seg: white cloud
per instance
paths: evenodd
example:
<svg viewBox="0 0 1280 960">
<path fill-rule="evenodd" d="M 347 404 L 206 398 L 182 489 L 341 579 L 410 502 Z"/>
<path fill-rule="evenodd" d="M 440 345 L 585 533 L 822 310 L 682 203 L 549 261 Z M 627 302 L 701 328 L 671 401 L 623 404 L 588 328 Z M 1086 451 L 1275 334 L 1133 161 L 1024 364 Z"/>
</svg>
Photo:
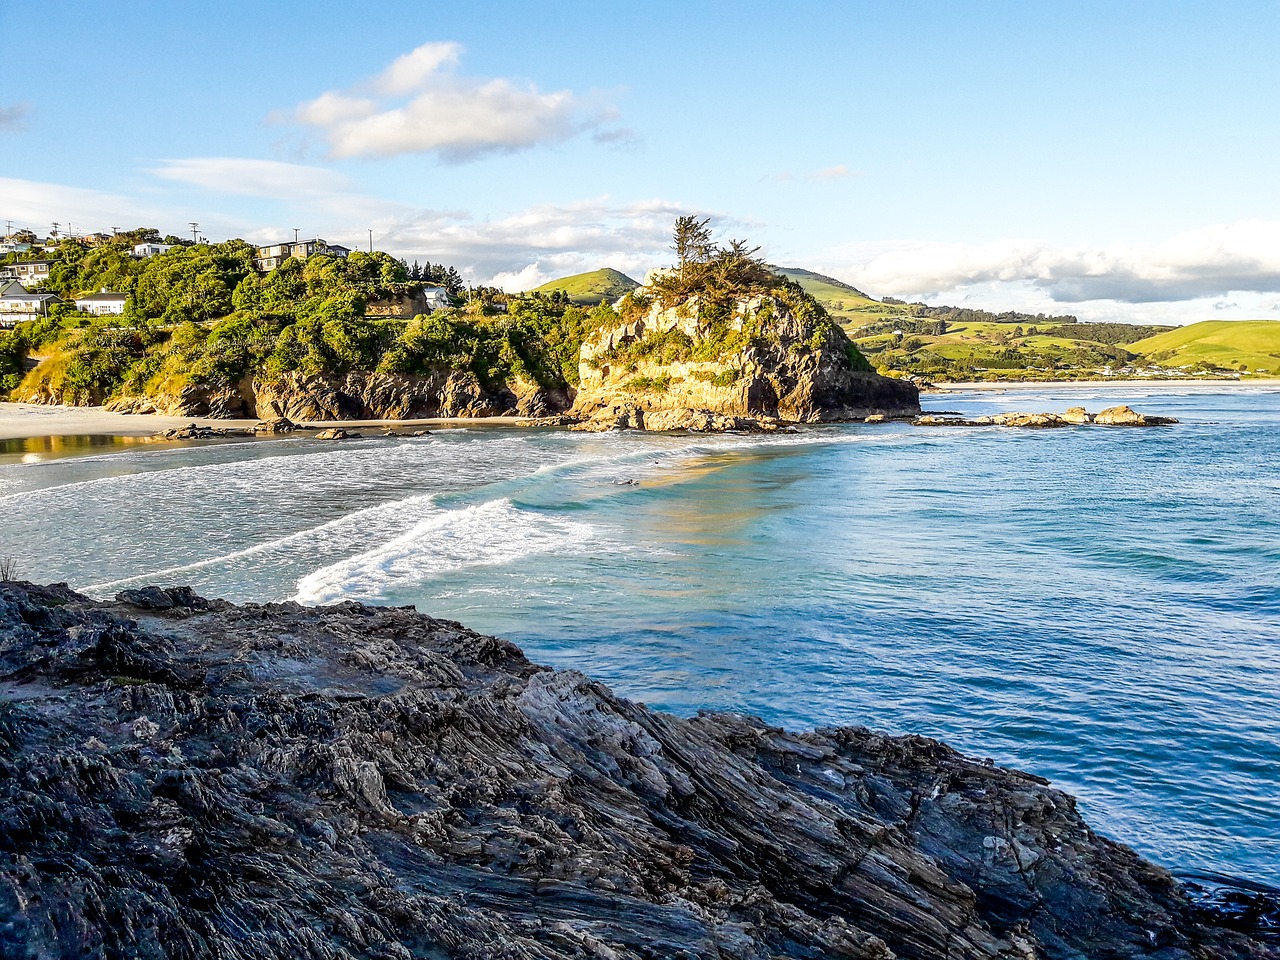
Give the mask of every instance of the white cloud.
<svg viewBox="0 0 1280 960">
<path fill-rule="evenodd" d="M 196 157 L 164 160 L 152 172 L 165 179 L 189 184 L 218 193 L 286 200 L 307 200 L 352 193 L 355 188 L 346 177 L 332 170 L 278 161 L 231 157 Z"/>
<path fill-rule="evenodd" d="M 21 102 L 6 106 L 0 106 L 0 132 L 16 132 L 26 129 L 28 118 L 31 112 L 30 104 Z"/>
<path fill-rule="evenodd" d="M 1060 304 L 1104 300 L 1129 304 L 1160 303 L 1221 297 L 1242 292 L 1280 293 L 1280 221 L 1255 220 L 1203 227 L 1156 242 L 1064 246 L 1036 240 L 1008 239 L 979 244 L 925 242 L 846 249 L 844 264 L 832 265 L 837 255 L 822 259 L 848 281 L 869 291 L 903 297 L 941 296 L 980 284 L 1023 284 Z"/>
<path fill-rule="evenodd" d="M 779 182 L 794 182 L 798 181 L 813 182 L 828 182 L 861 175 L 859 171 L 851 170 L 845 163 L 798 174 L 789 171 L 782 171 L 767 178 Z"/>
<path fill-rule="evenodd" d="M 498 285 L 510 291 L 528 289 L 552 278 L 608 266 L 640 279 L 647 270 L 670 260 L 670 234 L 675 217 L 692 212 L 681 204 L 658 199 L 618 205 L 603 197 L 560 205 L 540 205 L 497 219 L 478 220 L 467 214 L 424 211 L 403 215 L 375 230 L 376 244 L 410 260 L 444 261 L 456 266 L 476 282 Z"/>
<path fill-rule="evenodd" d="M 10 178 L 0 178 L 0 194 L 4 199 L 4 217 L 14 221 L 16 226 L 28 228 L 43 236 L 53 221 L 60 221 L 65 232 L 69 220 L 76 233 L 110 230 L 110 226 L 131 227 L 143 225 L 165 228 L 165 224 L 182 225 L 182 217 L 170 218 L 166 211 L 132 197 L 52 183 Z"/>
<path fill-rule="evenodd" d="M 493 153 L 519 151 L 542 143 L 559 142 L 590 130 L 606 140 L 626 136 L 606 128 L 616 112 L 569 91 L 542 92 L 532 84 L 523 84 L 504 78 L 463 77 L 452 71 L 461 58 L 462 46 L 448 42 L 427 43 L 396 59 L 388 68 L 355 91 L 330 91 L 299 105 L 292 117 L 299 123 L 316 128 L 328 143 L 331 157 L 384 157 L 415 153 L 433 153 L 450 162 L 462 162 Z"/>
</svg>

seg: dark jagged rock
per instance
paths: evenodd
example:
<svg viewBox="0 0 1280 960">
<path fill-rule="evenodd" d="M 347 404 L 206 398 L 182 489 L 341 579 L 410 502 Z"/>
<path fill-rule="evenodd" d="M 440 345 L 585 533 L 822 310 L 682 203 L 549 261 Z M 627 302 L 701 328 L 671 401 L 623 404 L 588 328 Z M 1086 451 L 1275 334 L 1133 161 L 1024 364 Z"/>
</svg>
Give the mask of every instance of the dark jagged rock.
<svg viewBox="0 0 1280 960">
<path fill-rule="evenodd" d="M 1033 776 L 967 759 L 935 741 L 848 728 L 793 735 L 736 713 L 677 718 L 622 699 L 580 674 L 536 667 L 512 644 L 407 610 L 344 604 L 317 610 L 290 604 L 237 606 L 179 589 L 128 591 L 112 604 L 93 603 L 67 589 L 0 583 L 0 954 L 7 957 L 432 958 L 983 958 L 1276 957 L 1271 948 L 1218 922 L 1213 909 L 1192 903 L 1171 875 L 1087 828 L 1070 798 Z"/>
</svg>

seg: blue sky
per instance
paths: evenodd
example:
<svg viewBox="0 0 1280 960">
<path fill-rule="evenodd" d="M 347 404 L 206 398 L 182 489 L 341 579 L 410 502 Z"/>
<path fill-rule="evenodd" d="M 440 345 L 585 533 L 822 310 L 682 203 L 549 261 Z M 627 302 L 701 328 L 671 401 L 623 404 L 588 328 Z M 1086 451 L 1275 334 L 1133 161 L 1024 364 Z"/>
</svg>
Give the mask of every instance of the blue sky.
<svg viewBox="0 0 1280 960">
<path fill-rule="evenodd" d="M 356 246 L 372 228 L 377 246 L 407 257 L 454 263 L 476 280 L 518 289 L 551 277 L 608 264 L 638 275 L 664 261 L 670 220 L 683 211 L 711 215 L 727 236 L 748 236 L 773 260 L 828 272 L 876 294 L 1133 321 L 1280 317 L 1280 57 L 1280 3 L 846 3 L 306 3 L 0 2 L 8 61 L 0 85 L 0 217 L 44 232 L 55 219 L 80 232 L 143 224 L 178 233 L 196 219 L 208 236 L 268 240 L 301 232 Z"/>
</svg>

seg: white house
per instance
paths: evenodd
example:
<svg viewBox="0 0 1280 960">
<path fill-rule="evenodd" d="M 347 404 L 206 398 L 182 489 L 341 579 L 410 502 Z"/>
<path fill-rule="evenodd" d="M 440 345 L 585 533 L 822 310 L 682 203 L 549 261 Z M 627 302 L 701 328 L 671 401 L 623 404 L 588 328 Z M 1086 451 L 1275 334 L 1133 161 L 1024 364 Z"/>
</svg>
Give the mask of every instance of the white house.
<svg viewBox="0 0 1280 960">
<path fill-rule="evenodd" d="M 421 290 L 421 297 L 427 304 L 432 311 L 444 308 L 451 306 L 448 292 L 446 288 L 442 287 L 426 287 Z"/>
<path fill-rule="evenodd" d="M 132 255 L 137 258 L 145 258 L 166 252 L 174 245 L 152 242 L 144 242 L 134 245 L 132 251 Z"/>
<path fill-rule="evenodd" d="M 10 328 L 21 322 L 34 320 L 47 315 L 51 306 L 61 303 L 61 299 L 52 294 L 30 293 L 19 281 L 0 282 L 0 328 Z"/>
<path fill-rule="evenodd" d="M 26 252 L 31 250 L 32 244 L 28 242 L 5 239 L 7 240 L 0 241 L 0 255 L 5 255 L 17 252 Z"/>
<path fill-rule="evenodd" d="M 123 293 L 110 292 L 104 289 L 98 293 L 76 298 L 75 303 L 77 309 L 97 316 L 110 315 L 118 315 L 123 314 L 128 295 Z"/>
</svg>

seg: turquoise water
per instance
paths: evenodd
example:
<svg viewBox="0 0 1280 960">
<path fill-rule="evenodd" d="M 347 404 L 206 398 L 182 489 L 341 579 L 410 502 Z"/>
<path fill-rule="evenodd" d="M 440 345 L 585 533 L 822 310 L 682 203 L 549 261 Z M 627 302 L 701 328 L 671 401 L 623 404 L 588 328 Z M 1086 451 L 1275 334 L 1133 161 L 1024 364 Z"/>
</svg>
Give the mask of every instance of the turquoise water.
<svg viewBox="0 0 1280 960">
<path fill-rule="evenodd" d="M 1280 391 L 1229 391 L 1035 388 L 927 398 L 926 407 L 978 413 L 1126 403 L 1185 421 L 1168 429 L 923 429 L 899 425 L 827 427 L 771 438 L 612 436 L 473 428 L 416 439 L 379 438 L 339 444 L 290 439 L 226 444 L 129 446 L 62 459 L 0 446 L 0 554 L 16 554 L 28 579 L 62 580 L 101 597 L 142 582 L 189 583 L 209 595 L 322 603 L 350 598 L 406 604 L 517 640 L 535 660 L 588 672 L 626 695 L 684 714 L 707 707 L 746 711 L 792 728 L 851 723 L 940 737 L 966 752 L 1036 772 L 1076 795 L 1094 826 L 1172 867 L 1213 870 L 1270 883 L 1280 874 Z"/>
</svg>

